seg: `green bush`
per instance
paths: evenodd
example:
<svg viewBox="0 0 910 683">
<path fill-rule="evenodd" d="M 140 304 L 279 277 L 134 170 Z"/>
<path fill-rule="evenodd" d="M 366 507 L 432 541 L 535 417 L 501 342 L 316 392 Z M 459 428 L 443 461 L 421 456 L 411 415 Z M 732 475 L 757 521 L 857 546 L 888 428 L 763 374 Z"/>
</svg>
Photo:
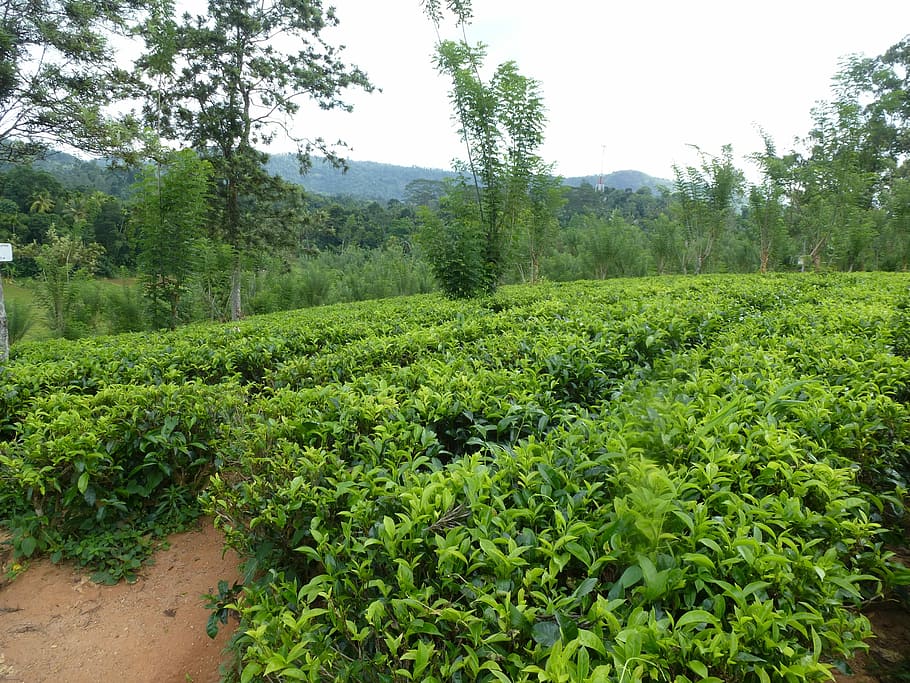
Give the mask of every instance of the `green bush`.
<svg viewBox="0 0 910 683">
<path fill-rule="evenodd" d="M 217 466 L 222 430 L 235 419 L 243 396 L 234 385 L 208 386 L 193 382 L 180 385 L 137 386 L 109 385 L 91 396 L 55 392 L 34 402 L 30 413 L 22 421 L 15 439 L 0 444 L 0 478 L 7 492 L 16 492 L 17 499 L 5 506 L 16 511 L 9 522 L 17 555 L 28 557 L 37 552 L 49 552 L 55 559 L 74 556 L 72 548 L 82 548 L 73 559 L 87 558 L 92 561 L 114 559 L 119 551 L 116 543 L 106 552 L 98 545 L 115 537 L 135 538 L 151 533 L 157 536 L 182 527 L 200 514 L 195 498 Z M 135 565 L 120 568 L 120 573 L 134 571 Z M 116 571 L 104 578 L 120 578 Z M 85 550 L 86 546 L 96 546 L 94 553 Z"/>
<path fill-rule="evenodd" d="M 322 679 L 381 681 L 418 680 L 743 680 L 825 680 L 833 662 L 850 656 L 870 634 L 868 621 L 855 610 L 892 575 L 881 549 L 883 509 L 903 504 L 893 481 L 867 476 L 905 450 L 907 408 L 896 400 L 910 375 L 910 367 L 889 354 L 882 332 L 889 306 L 865 299 L 861 283 L 792 279 L 767 283 L 718 278 L 639 284 L 615 297 L 588 284 L 534 290 L 542 295 L 525 301 L 500 294 L 468 320 L 362 339 L 274 374 L 272 381 L 288 388 L 256 404 L 253 433 L 207 493 L 207 504 L 260 574 L 234 605 L 243 622 L 235 644 L 242 657 L 240 680 Z"/>
<path fill-rule="evenodd" d="M 106 293 L 104 314 L 110 333 L 117 334 L 142 331 L 148 328 L 148 322 L 146 318 L 146 303 L 143 299 L 140 287 L 136 285 L 123 284 L 117 289 L 111 289 Z"/>
<path fill-rule="evenodd" d="M 444 218 L 425 210 L 420 216 L 423 223 L 419 237 L 421 245 L 426 254 L 439 287 L 444 294 L 453 299 L 470 297 L 491 293 L 499 283 L 493 274 L 497 270 L 494 264 L 484 263 L 487 246 L 481 225 L 466 216 Z"/>
</svg>

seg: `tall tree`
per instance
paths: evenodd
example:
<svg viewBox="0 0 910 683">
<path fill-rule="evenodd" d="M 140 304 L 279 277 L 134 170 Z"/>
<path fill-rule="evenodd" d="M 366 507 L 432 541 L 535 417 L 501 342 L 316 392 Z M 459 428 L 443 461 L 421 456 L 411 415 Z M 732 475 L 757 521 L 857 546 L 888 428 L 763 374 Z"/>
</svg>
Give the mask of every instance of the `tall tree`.
<svg viewBox="0 0 910 683">
<path fill-rule="evenodd" d="M 529 208 L 517 231 L 517 243 L 520 250 L 519 265 L 523 259 L 527 265 L 527 269 L 519 267 L 524 279 L 534 283 L 539 279 L 543 257 L 551 250 L 558 233 L 559 224 L 557 216 L 565 202 L 565 189 L 560 179 L 547 173 L 537 172 L 530 179 L 528 185 Z"/>
<path fill-rule="evenodd" d="M 880 176 L 874 167 L 880 157 L 873 152 L 861 106 L 853 93 L 840 93 L 834 101 L 820 103 L 813 111 L 814 126 L 808 137 L 809 154 L 796 169 L 798 179 L 799 233 L 804 245 L 804 255 L 817 271 L 821 268 L 826 257 L 838 259 L 842 267 L 849 269 L 862 266 L 861 262 L 870 248 L 875 235 L 875 218 L 873 212 L 877 183 Z"/>
<path fill-rule="evenodd" d="M 448 226 L 449 238 L 458 238 L 452 231 L 463 231 L 465 244 L 479 245 L 479 250 L 465 251 L 464 255 L 474 253 L 475 263 L 461 263 L 477 273 L 469 278 L 471 283 L 446 283 L 457 271 L 447 259 L 454 253 L 451 249 L 429 250 L 435 271 L 446 291 L 470 295 L 491 291 L 496 288 L 506 267 L 506 249 L 509 241 L 517 238 L 527 220 L 540 220 L 539 210 L 544 207 L 552 207 L 551 215 L 556 216 L 558 202 L 539 202 L 535 205 L 531 195 L 536 179 L 548 174 L 550 170 L 538 155 L 546 119 L 539 82 L 519 73 L 517 65 L 512 60 L 499 65 L 487 83 L 480 75 L 487 49 L 481 44 L 471 45 L 465 40 L 442 40 L 440 36 L 436 58 L 437 69 L 452 80 L 450 95 L 455 118 L 468 157 L 461 170 L 470 173 L 476 200 L 469 214 L 456 217 L 461 226 Z M 471 5 L 468 1 L 450 0 L 444 4 L 463 29 L 471 17 Z M 424 10 L 438 30 L 446 13 L 438 0 L 424 0 Z M 444 245 L 444 240 L 435 239 L 429 245 Z"/>
<path fill-rule="evenodd" d="M 860 107 L 859 116 L 864 120 L 866 161 L 867 167 L 887 172 L 907 163 L 910 157 L 910 49 L 910 34 L 874 59 L 855 55 L 846 57 L 834 79 L 835 92 L 837 101 L 852 101 Z"/>
<path fill-rule="evenodd" d="M 850 115 L 841 119 L 845 122 L 843 140 L 850 154 L 841 154 L 841 163 L 848 161 L 854 170 L 852 185 L 863 184 L 867 186 L 865 194 L 870 200 L 860 203 L 867 205 L 842 239 L 836 240 L 840 259 L 852 262 L 874 236 L 878 244 L 877 264 L 892 267 L 906 267 L 907 259 L 906 187 L 910 172 L 910 40 L 909 34 L 876 58 L 852 56 L 844 60 L 834 80 L 835 102 Z"/>
<path fill-rule="evenodd" d="M 749 220 L 757 238 L 759 250 L 759 271 L 765 274 L 773 264 L 774 260 L 780 258 L 785 236 L 783 199 L 785 192 L 785 180 L 787 172 L 786 162 L 777 155 L 776 147 L 770 136 L 763 132 L 764 152 L 752 155 L 751 159 L 757 164 L 762 174 L 760 183 L 751 187 L 749 191 Z"/>
<path fill-rule="evenodd" d="M 41 154 L 56 141 L 88 151 L 106 152 L 119 143 L 124 128 L 102 114 L 121 78 L 118 71 L 109 66 L 115 63 L 104 35 L 124 26 L 127 4 L 121 0 L 103 0 L 99 2 L 85 2 L 81 0 L 0 0 L 0 160 L 9 162 L 27 159 Z M 0 289 L 0 352 L 5 358 L 8 348 L 8 327 L 2 289 Z"/>
<path fill-rule="evenodd" d="M 211 172 L 211 165 L 197 156 L 191 149 L 171 154 L 166 163 L 145 168 L 136 184 L 136 197 L 130 220 L 139 237 L 140 251 L 138 262 L 143 281 L 145 294 L 152 304 L 152 318 L 156 326 L 176 327 L 179 321 L 180 304 L 189 280 L 196 270 L 197 242 L 203 233 Z"/>
<path fill-rule="evenodd" d="M 607 219 L 590 215 L 576 215 L 569 226 L 579 231 L 581 245 L 580 254 L 584 269 L 584 278 L 604 279 L 612 277 L 628 277 L 644 275 L 647 271 L 647 249 L 644 235 L 641 229 L 625 220 L 618 211 Z"/>
<path fill-rule="evenodd" d="M 683 228 L 686 270 L 691 267 L 695 275 L 704 272 L 708 267 L 716 245 L 735 219 L 735 203 L 742 191 L 744 180 L 742 172 L 734 165 L 731 145 L 724 145 L 720 157 L 698 150 L 701 161 L 699 166 L 673 167 L 676 187 L 675 206 L 677 216 Z"/>
<path fill-rule="evenodd" d="M 888 219 L 883 232 L 884 239 L 880 247 L 879 264 L 885 267 L 902 270 L 910 270 L 910 178 L 894 178 L 884 204 Z"/>
<path fill-rule="evenodd" d="M 647 223 L 649 248 L 651 259 L 658 275 L 662 275 L 671 272 L 685 272 L 685 254 L 680 225 L 666 213 L 662 213 Z"/>
<path fill-rule="evenodd" d="M 279 236 L 265 233 L 256 215 L 256 205 L 274 203 L 286 186 L 272 178 L 262 167 L 268 156 L 258 148 L 281 134 L 297 143 L 302 172 L 307 169 L 314 149 L 335 163 L 342 163 L 334 147 L 321 138 L 307 138 L 293 132 L 292 120 L 303 100 L 312 99 L 323 109 L 350 109 L 341 96 L 350 86 L 373 90 L 365 73 L 340 61 L 340 49 L 329 45 L 322 37 L 323 30 L 339 23 L 332 7 L 324 8 L 320 0 L 209 0 L 207 14 L 196 16 L 184 15 L 179 24 L 173 17 L 173 6 L 169 0 L 160 0 L 146 34 L 147 50 L 140 62 L 150 89 L 145 112 L 146 119 L 166 139 L 185 141 L 212 164 L 214 180 L 215 233 L 235 250 L 231 292 L 231 314 L 234 319 L 241 317 L 241 275 L 244 252 L 272 245 Z"/>
</svg>

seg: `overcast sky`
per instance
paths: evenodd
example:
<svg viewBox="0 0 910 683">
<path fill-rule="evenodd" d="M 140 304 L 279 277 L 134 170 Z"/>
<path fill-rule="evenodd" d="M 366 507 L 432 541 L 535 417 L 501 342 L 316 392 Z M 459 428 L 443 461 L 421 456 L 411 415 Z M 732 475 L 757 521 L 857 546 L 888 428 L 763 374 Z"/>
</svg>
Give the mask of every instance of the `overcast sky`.
<svg viewBox="0 0 910 683">
<path fill-rule="evenodd" d="M 514 59 L 522 74 L 540 80 L 549 120 L 542 155 L 564 177 L 633 168 L 664 178 L 672 177 L 672 165 L 693 163 L 695 156 L 688 143 L 717 154 L 724 143 L 731 143 L 738 156 L 761 150 L 758 125 L 772 135 L 780 152 L 794 148 L 795 138 L 805 136 L 811 126 L 810 109 L 819 100 L 830 98 L 830 81 L 842 57 L 857 53 L 875 57 L 910 33 L 910 1 L 770 0 L 746 3 L 733 0 L 638 0 L 612 1 L 474 0 L 474 22 L 468 29 L 468 40 L 489 45 L 488 66 Z M 336 6 L 341 25 L 327 36 L 331 42 L 346 45 L 346 59 L 364 69 L 382 93 L 352 93 L 353 113 L 324 113 L 305 108 L 298 121 L 299 130 L 309 135 L 344 139 L 352 148 L 351 159 L 443 168 L 464 155 L 452 120 L 446 79 L 435 72 L 432 63 L 436 34 L 415 0 L 326 0 Z M 446 29 L 443 38 L 460 36 Z"/>
</svg>

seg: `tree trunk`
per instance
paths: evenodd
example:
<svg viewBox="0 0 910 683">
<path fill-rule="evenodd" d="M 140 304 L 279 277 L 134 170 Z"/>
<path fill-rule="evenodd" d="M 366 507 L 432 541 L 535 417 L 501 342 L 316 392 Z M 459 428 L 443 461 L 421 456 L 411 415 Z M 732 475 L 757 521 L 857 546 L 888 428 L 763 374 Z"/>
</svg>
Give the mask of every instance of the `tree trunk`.
<svg viewBox="0 0 910 683">
<path fill-rule="evenodd" d="M 7 319 L 2 283 L 2 275 L 0 275 L 0 362 L 8 361 L 9 353 L 8 317 Z"/>
<path fill-rule="evenodd" d="M 809 254 L 813 264 L 814 272 L 821 272 L 821 267 L 822 255 L 826 239 L 823 236 L 813 247 Z"/>
<path fill-rule="evenodd" d="M 179 294 L 175 295 L 170 296 L 170 330 L 176 330 L 178 323 L 179 299 Z"/>
<path fill-rule="evenodd" d="M 241 294 L 241 264 L 238 256 L 231 279 L 230 303 L 231 311 L 231 321 L 239 321 L 242 317 Z"/>
</svg>

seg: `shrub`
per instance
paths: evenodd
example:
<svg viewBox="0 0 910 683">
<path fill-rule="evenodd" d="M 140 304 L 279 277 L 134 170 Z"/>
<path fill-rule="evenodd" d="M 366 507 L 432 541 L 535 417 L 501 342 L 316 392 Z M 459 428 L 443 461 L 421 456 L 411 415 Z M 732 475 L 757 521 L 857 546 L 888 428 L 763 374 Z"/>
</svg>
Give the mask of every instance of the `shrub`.
<svg viewBox="0 0 910 683">
<path fill-rule="evenodd" d="M 5 309 L 6 309 L 9 340 L 10 345 L 20 342 L 32 328 L 35 323 L 35 319 L 34 310 L 31 305 L 17 300 L 5 301 Z"/>
<path fill-rule="evenodd" d="M 113 384 L 90 396 L 58 392 L 35 401 L 32 412 L 21 422 L 17 439 L 0 443 L 0 480 L 15 499 L 5 506 L 19 512 L 9 521 L 17 554 L 27 557 L 37 552 L 50 552 L 53 559 L 82 556 L 104 561 L 119 551 L 116 543 L 108 551 L 86 552 L 86 546 L 97 546 L 111 535 L 130 538 L 150 533 L 157 536 L 179 528 L 200 514 L 195 497 L 217 466 L 222 427 L 234 420 L 242 398 L 235 385 L 208 386 L 192 382 L 177 386 L 163 385 L 144 387 Z M 120 569 L 127 574 L 137 567 L 128 565 Z M 120 578 L 115 572 L 103 578 Z"/>
</svg>

